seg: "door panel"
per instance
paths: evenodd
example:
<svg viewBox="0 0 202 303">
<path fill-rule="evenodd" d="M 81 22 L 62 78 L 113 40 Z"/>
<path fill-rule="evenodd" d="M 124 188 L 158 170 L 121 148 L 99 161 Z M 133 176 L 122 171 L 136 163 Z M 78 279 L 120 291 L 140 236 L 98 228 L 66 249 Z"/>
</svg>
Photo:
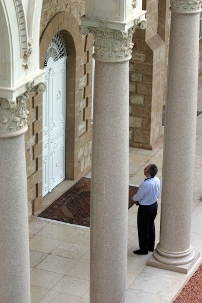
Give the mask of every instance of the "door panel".
<svg viewBox="0 0 202 303">
<path fill-rule="evenodd" d="M 45 69 L 45 76 L 47 84 L 47 88 L 46 92 L 43 97 L 43 197 L 65 179 L 65 124 L 66 102 L 66 58 L 59 59 L 58 61 L 54 62 L 52 58 L 48 59 L 47 66 Z"/>
</svg>

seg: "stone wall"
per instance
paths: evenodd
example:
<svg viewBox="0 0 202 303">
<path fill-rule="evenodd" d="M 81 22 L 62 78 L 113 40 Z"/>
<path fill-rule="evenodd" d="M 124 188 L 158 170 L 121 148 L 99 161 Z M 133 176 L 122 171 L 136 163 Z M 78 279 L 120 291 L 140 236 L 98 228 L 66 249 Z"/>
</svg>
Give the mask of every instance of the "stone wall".
<svg viewBox="0 0 202 303">
<path fill-rule="evenodd" d="M 26 146 L 25 144 L 26 156 L 27 172 L 28 182 L 27 186 L 28 190 L 28 206 L 29 216 L 34 214 L 41 209 L 42 201 L 42 172 L 41 174 L 42 166 L 42 95 L 38 95 L 32 96 L 27 103 L 27 110 L 29 111 L 28 128 L 27 132 L 25 134 L 25 138 Z"/>
<path fill-rule="evenodd" d="M 151 149 L 162 139 L 162 109 L 166 99 L 166 84 L 167 80 L 166 61 L 168 53 L 168 36 L 169 32 L 168 25 L 169 15 L 165 12 L 169 5 L 167 0 L 166 5 L 162 5 L 160 12 L 159 10 L 160 2 L 149 0 L 143 3 L 143 9 L 147 10 L 146 16 L 148 24 L 146 30 L 136 30 L 133 37 L 134 46 L 130 63 L 130 146 Z M 160 17 L 163 13 L 163 11 L 167 19 L 163 23 Z M 157 32 L 161 31 L 161 37 Z"/>
<path fill-rule="evenodd" d="M 41 17 L 41 29 L 40 31 L 42 35 L 42 33 L 52 18 L 57 14 L 65 11 L 70 15 L 74 16 L 78 23 L 79 25 L 80 23 L 80 17 L 85 14 L 85 0 L 81 0 L 67 1 L 69 2 L 62 0 L 43 0 L 43 5 Z"/>
</svg>

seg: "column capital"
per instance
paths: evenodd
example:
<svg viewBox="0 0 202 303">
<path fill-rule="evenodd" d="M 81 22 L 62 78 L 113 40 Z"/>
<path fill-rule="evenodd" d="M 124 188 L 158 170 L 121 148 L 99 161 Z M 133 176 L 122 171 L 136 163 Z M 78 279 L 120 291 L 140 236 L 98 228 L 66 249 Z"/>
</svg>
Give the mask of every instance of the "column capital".
<svg viewBox="0 0 202 303">
<path fill-rule="evenodd" d="M 147 21 L 145 17 L 146 10 L 142 10 L 142 0 L 119 0 L 115 1 L 101 0 L 85 0 L 85 16 L 81 16 L 81 33 L 86 35 L 89 33 L 94 33 L 94 48 L 95 52 L 94 57 L 97 60 L 107 62 L 122 62 L 130 60 L 133 46 L 132 39 L 135 28 L 146 29 Z"/>
<path fill-rule="evenodd" d="M 38 94 L 44 92 L 46 88 L 46 84 L 42 82 L 34 86 L 33 82 L 29 83 L 27 83 L 27 91 L 26 91 L 14 99 L 0 98 L 0 138 L 13 137 L 20 135 L 25 132 L 26 132 L 27 128 L 27 120 L 29 113 L 29 112 L 26 108 L 26 103 L 30 96 L 30 94 L 34 93 L 34 92 Z"/>
<path fill-rule="evenodd" d="M 176 12 L 182 14 L 192 14 L 201 12 L 201 8 L 202 2 L 201 0 L 171 0 L 171 10 L 172 12 Z"/>
<path fill-rule="evenodd" d="M 139 19 L 134 20 L 133 26 L 129 28 L 123 30 L 119 29 L 114 29 L 110 28 L 110 24 L 104 20 L 100 20 L 98 26 L 81 26 L 80 29 L 81 33 L 86 35 L 89 33 L 93 33 L 94 37 L 94 51 L 95 49 L 94 59 L 96 60 L 108 62 L 121 62 L 130 60 L 133 47 L 132 38 L 136 28 L 145 29 L 147 24 L 147 20 L 138 18 Z"/>
<path fill-rule="evenodd" d="M 35 84 L 34 80 L 32 80 L 28 82 L 26 86 L 27 86 L 27 91 L 30 95 L 32 93 L 39 94 L 45 92 L 46 88 L 46 84 L 45 82 L 41 82 L 36 85 Z"/>
</svg>

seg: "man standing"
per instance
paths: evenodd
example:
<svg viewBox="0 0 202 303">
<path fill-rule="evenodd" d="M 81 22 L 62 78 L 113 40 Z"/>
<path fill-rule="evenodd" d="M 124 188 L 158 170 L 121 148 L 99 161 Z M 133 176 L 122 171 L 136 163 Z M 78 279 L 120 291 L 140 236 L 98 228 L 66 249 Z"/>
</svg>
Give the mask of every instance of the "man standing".
<svg viewBox="0 0 202 303">
<path fill-rule="evenodd" d="M 146 178 L 141 184 L 137 192 L 133 197 L 133 199 L 139 207 L 137 217 L 138 232 L 139 244 L 140 249 L 132 252 L 135 254 L 140 255 L 144 255 L 148 254 L 148 250 L 153 252 L 155 243 L 155 226 L 154 221 L 156 217 L 157 213 L 157 207 L 158 209 L 157 201 L 159 197 L 160 193 L 160 180 L 156 175 L 158 171 L 156 164 L 151 164 L 144 168 L 144 174 Z"/>
</svg>

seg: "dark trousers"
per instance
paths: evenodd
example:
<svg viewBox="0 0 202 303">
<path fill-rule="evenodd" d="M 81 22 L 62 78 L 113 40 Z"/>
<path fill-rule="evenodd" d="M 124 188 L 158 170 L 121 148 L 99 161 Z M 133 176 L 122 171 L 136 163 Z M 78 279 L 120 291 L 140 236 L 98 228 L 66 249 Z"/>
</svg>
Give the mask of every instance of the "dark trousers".
<svg viewBox="0 0 202 303">
<path fill-rule="evenodd" d="M 154 221 L 156 217 L 157 213 L 157 210 L 158 206 L 156 201 L 154 204 L 148 206 L 140 205 L 139 205 L 137 217 L 138 230 L 139 244 L 140 249 L 146 251 L 151 250 L 151 252 L 154 248 L 155 242 L 155 226 Z"/>
</svg>

